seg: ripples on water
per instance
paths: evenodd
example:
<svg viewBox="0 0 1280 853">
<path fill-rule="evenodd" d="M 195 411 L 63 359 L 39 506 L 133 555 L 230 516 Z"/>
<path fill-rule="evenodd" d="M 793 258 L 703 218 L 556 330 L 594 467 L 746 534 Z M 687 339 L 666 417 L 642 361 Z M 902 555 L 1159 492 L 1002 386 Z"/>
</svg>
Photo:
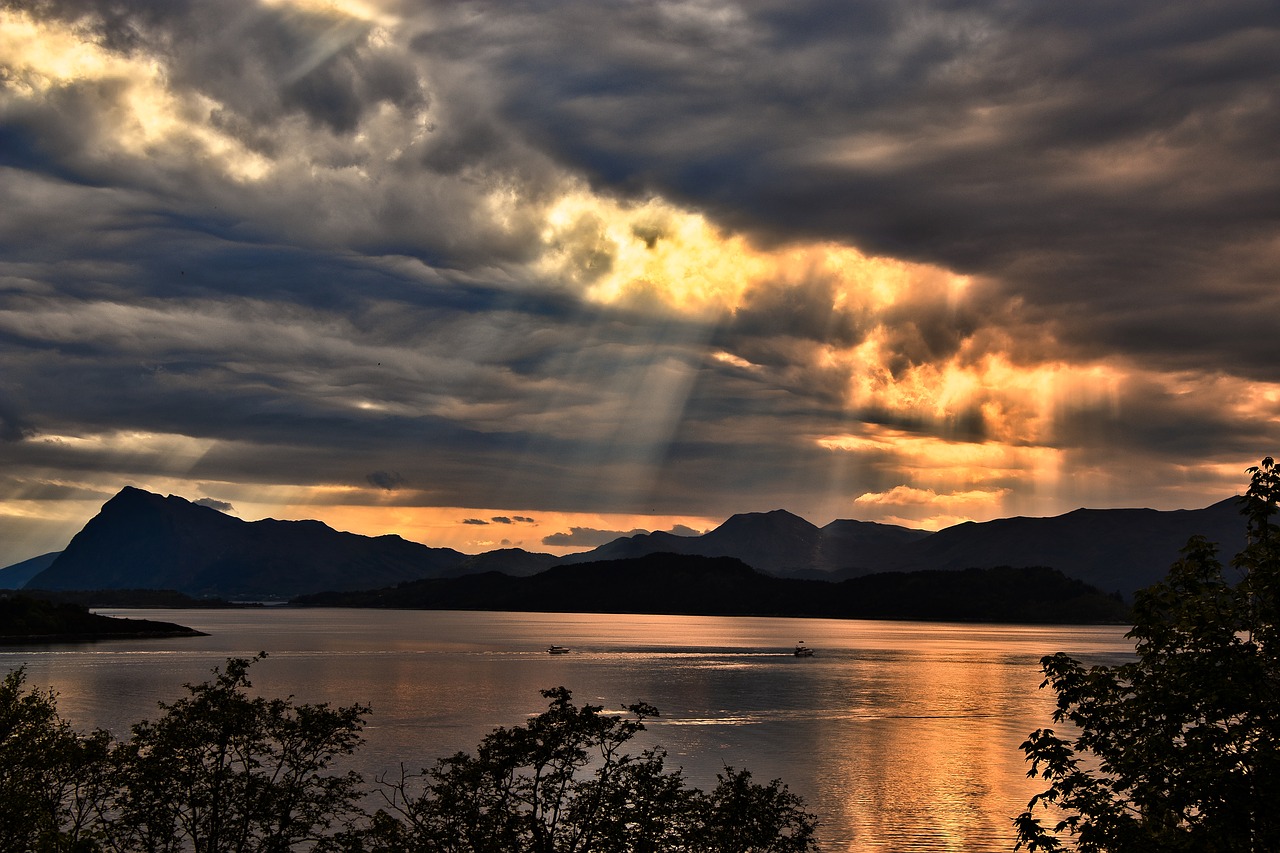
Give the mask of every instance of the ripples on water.
<svg viewBox="0 0 1280 853">
<path fill-rule="evenodd" d="M 564 684 L 577 700 L 616 709 L 641 699 L 660 708 L 643 744 L 661 744 L 694 785 L 708 787 L 725 765 L 750 769 L 759 782 L 781 777 L 820 816 L 823 851 L 992 853 L 1013 849 L 1011 819 L 1035 791 L 1018 746 L 1031 730 L 1049 723 L 1054 699 L 1038 689 L 1040 656 L 1061 650 L 1093 662 L 1115 663 L 1133 652 L 1120 627 L 1044 627 L 746 618 L 280 609 L 220 611 L 102 611 L 178 622 L 211 633 L 203 638 L 0 649 L 0 673 L 25 664 L 30 684 L 57 688 L 61 712 L 79 728 L 105 727 L 123 736 L 132 722 L 156 715 L 156 702 L 180 697 L 182 684 L 202 681 L 228 657 L 270 653 L 249 674 L 263 695 L 293 694 L 299 702 L 366 703 L 373 707 L 356 767 L 368 776 L 429 765 L 437 757 L 472 748 L 494 726 L 517 724 L 546 707 L 539 690 Z M 813 658 L 797 658 L 789 651 L 801 637 L 818 651 Z M 551 642 L 572 647 L 569 655 L 546 655 Z"/>
</svg>

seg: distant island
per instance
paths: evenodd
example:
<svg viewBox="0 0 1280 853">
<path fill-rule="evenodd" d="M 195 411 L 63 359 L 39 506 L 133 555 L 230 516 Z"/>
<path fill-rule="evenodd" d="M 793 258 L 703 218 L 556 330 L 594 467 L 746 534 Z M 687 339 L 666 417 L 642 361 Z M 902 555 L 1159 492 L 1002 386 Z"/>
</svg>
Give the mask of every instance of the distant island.
<svg viewBox="0 0 1280 853">
<path fill-rule="evenodd" d="M 311 594 L 293 598 L 293 605 L 367 608 L 671 614 L 1022 623 L 1128 623 L 1129 610 L 1122 600 L 1051 568 L 1037 567 L 879 573 L 840 581 L 779 578 L 759 572 L 735 558 L 659 553 L 636 558 L 558 566 L 529 577 L 515 577 L 495 572 L 408 582 L 378 590 Z"/>
<path fill-rule="evenodd" d="M 24 595 L 0 595 L 0 645 L 90 642 L 100 640 L 207 636 L 202 632 L 169 622 L 111 617 L 91 613 L 85 606 L 70 602 L 55 602 Z"/>
</svg>

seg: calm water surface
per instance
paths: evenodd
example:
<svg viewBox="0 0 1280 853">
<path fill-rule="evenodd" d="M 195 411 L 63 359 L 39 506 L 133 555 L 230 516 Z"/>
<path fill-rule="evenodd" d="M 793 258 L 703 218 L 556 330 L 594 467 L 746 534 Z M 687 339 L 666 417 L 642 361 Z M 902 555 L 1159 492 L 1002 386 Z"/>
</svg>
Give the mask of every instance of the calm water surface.
<svg viewBox="0 0 1280 853">
<path fill-rule="evenodd" d="M 270 655 L 250 671 L 255 689 L 267 696 L 293 694 L 299 702 L 367 703 L 373 708 L 356 768 L 369 776 L 430 765 L 437 757 L 472 748 L 485 733 L 500 725 L 515 725 L 546 707 L 539 690 L 563 684 L 577 700 L 617 708 L 641 699 L 659 707 L 662 716 L 649 724 L 646 743 L 662 744 L 694 785 L 708 788 L 724 765 L 750 769 L 759 782 L 780 777 L 820 816 L 823 851 L 991 853 L 1012 850 L 1011 820 L 1035 791 L 1018 746 L 1031 730 L 1049 724 L 1054 697 L 1040 689 L 1039 657 L 1062 650 L 1092 662 L 1116 663 L 1133 653 L 1121 627 L 988 625 L 750 618 L 266 608 L 216 611 L 109 610 L 104 613 L 177 622 L 208 632 L 209 637 L 37 647 L 0 647 L 0 673 L 25 664 L 30 685 L 55 687 L 61 712 L 80 730 L 103 727 L 125 736 L 131 723 L 156 716 L 156 701 L 178 699 L 184 683 L 204 681 L 229 656 Z M 801 638 L 818 651 L 813 658 L 796 658 L 789 652 Z M 572 654 L 552 657 L 544 651 L 551 642 L 572 647 Z"/>
</svg>

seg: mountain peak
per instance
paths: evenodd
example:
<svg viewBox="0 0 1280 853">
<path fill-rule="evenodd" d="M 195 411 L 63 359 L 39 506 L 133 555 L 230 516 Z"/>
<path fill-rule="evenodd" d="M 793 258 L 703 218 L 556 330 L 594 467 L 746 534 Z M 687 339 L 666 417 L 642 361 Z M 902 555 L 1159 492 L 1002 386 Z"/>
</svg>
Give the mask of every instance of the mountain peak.
<svg viewBox="0 0 1280 853">
<path fill-rule="evenodd" d="M 787 530 L 808 532 L 819 529 L 807 520 L 784 509 L 776 509 L 770 511 L 733 514 L 712 533 L 723 530 L 734 530 L 748 528 L 766 528 L 776 530 Z"/>
<path fill-rule="evenodd" d="M 453 569 L 467 557 L 451 549 L 432 548 L 398 538 L 375 538 L 337 531 L 317 520 L 248 522 L 173 495 L 165 497 L 127 485 L 101 508 L 50 566 L 27 582 L 31 588 L 66 589 L 173 589 L 195 596 L 210 595 L 231 598 L 279 598 L 326 589 L 350 589 L 385 585 L 442 574 Z"/>
</svg>

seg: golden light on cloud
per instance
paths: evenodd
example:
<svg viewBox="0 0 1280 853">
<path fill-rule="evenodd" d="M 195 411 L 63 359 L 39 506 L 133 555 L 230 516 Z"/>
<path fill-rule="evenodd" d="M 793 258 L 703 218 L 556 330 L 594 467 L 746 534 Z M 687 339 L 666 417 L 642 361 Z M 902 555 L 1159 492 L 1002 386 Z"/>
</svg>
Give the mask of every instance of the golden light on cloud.
<svg viewBox="0 0 1280 853">
<path fill-rule="evenodd" d="M 183 471 L 209 451 L 216 444 L 215 440 L 177 434 L 136 431 L 116 431 L 81 435 L 40 434 L 27 440 L 37 445 L 54 445 L 67 454 L 89 454 L 117 459 L 133 459 L 148 457 L 163 461 L 163 467 L 168 470 Z"/>
<path fill-rule="evenodd" d="M 832 311 L 882 311 L 918 289 L 938 290 L 951 305 L 962 298 L 970 280 L 930 266 L 867 256 L 851 247 L 832 243 L 807 243 L 759 250 L 743 235 L 723 232 L 702 215 L 654 198 L 642 204 L 629 204 L 581 190 L 567 192 L 547 212 L 542 237 L 546 250 L 537 267 L 540 274 L 576 284 L 591 302 L 657 307 L 695 316 L 723 314 L 742 307 L 749 290 L 796 287 L 818 279 L 830 282 Z"/>
<path fill-rule="evenodd" d="M 1126 372 L 1104 364 L 1072 365 L 1063 362 L 1016 364 L 1002 352 L 970 353 L 964 350 L 944 361 L 918 363 L 896 374 L 890 368 L 894 354 L 887 341 L 888 329 L 880 327 L 858 346 L 831 356 L 844 364 L 850 377 L 847 402 L 849 409 L 880 408 L 910 419 L 941 426 L 980 413 L 983 439 L 1017 445 L 1030 445 L 1053 442 L 1056 418 L 1065 407 L 1115 408 Z"/>
<path fill-rule="evenodd" d="M 193 146 L 200 159 L 220 164 L 229 178 L 252 181 L 265 176 L 270 162 L 212 127 L 207 119 L 219 105 L 205 97 L 178 98 L 167 86 L 166 71 L 161 62 L 143 55 L 125 56 L 102 48 L 74 26 L 44 21 L 38 23 L 24 12 L 0 11 L 0 56 L 4 57 L 1 98 L 39 98 L 61 87 L 86 83 L 112 83 L 109 95 L 115 99 L 112 109 L 99 109 L 97 119 L 107 125 L 99 144 L 116 146 L 131 156 L 151 157 L 162 152 L 189 158 Z"/>
<path fill-rule="evenodd" d="M 845 378 L 844 409 L 856 420 L 863 411 L 887 413 L 916 429 L 892 429 L 871 424 L 845 434 L 817 437 L 819 446 L 872 460 L 881 480 L 898 481 L 886 490 L 856 497 L 856 508 L 881 513 L 911 510 L 915 523 L 933 527 L 999 515 L 1015 491 L 1024 505 L 1056 492 L 1066 460 L 1057 434 L 1064 411 L 1116 409 L 1127 371 L 1107 364 L 1019 363 L 1009 353 L 1014 345 L 989 328 L 982 335 L 960 333 L 951 353 L 935 354 L 914 326 L 916 315 L 949 317 L 964 309 L 974 284 L 970 278 L 933 266 L 867 256 L 848 246 L 815 242 L 759 250 L 741 235 L 723 233 L 701 216 L 656 199 L 633 206 L 577 190 L 567 194 L 547 212 L 541 273 L 578 287 L 587 301 L 634 306 L 714 323 L 743 309 L 767 312 L 806 300 L 821 323 L 824 310 L 836 326 L 842 316 L 858 328 L 847 345 L 837 337 L 788 349 L 797 376 L 809 371 Z M 709 354 L 712 361 L 768 380 L 770 370 L 735 352 L 723 349 Z"/>
<path fill-rule="evenodd" d="M 932 436 L 868 424 L 861 433 L 821 437 L 817 443 L 826 449 L 863 454 L 891 462 L 895 469 L 907 471 L 918 477 L 920 482 L 931 486 L 952 484 L 959 486 L 989 483 L 1034 472 L 1038 480 L 1053 475 L 1061 459 L 1062 451 L 1052 447 L 1004 444 L 997 442 L 977 442 L 951 441 Z"/>
<path fill-rule="evenodd" d="M 761 271 L 762 257 L 740 236 L 725 236 L 700 214 L 683 211 L 657 199 L 633 206 L 582 191 L 565 194 L 547 213 L 543 241 L 549 247 L 539 266 L 544 274 L 568 280 L 582 287 L 587 299 L 602 303 L 651 303 L 694 314 L 712 313 L 736 307 L 750 279 Z"/>
<path fill-rule="evenodd" d="M 967 520 L 982 520 L 999 516 L 1014 486 L 1051 492 L 1061 475 L 1065 452 L 1055 447 L 982 442 L 953 441 L 870 424 L 858 433 L 820 437 L 816 442 L 826 449 L 861 456 L 885 477 L 899 479 L 898 484 L 881 492 L 866 492 L 852 501 L 863 513 L 874 515 L 883 520 L 936 529 Z"/>
<path fill-rule="evenodd" d="M 892 505 L 896 506 L 915 505 L 935 505 L 941 503 L 951 503 L 988 502 L 996 500 L 1007 493 L 1008 489 L 1000 488 L 989 491 L 977 490 L 940 494 L 930 489 L 919 489 L 906 486 L 897 486 L 887 492 L 864 494 L 855 499 L 855 504 Z"/>
<path fill-rule="evenodd" d="M 357 0 L 263 0 L 263 4 L 270 7 L 285 7 L 312 13 L 383 25 L 393 23 L 396 19 L 384 10 L 379 4 Z"/>
<path fill-rule="evenodd" d="M 719 351 L 712 354 L 712 358 L 718 362 L 729 365 L 742 370 L 757 370 L 758 366 L 743 358 L 732 353 L 724 351 Z"/>
</svg>

